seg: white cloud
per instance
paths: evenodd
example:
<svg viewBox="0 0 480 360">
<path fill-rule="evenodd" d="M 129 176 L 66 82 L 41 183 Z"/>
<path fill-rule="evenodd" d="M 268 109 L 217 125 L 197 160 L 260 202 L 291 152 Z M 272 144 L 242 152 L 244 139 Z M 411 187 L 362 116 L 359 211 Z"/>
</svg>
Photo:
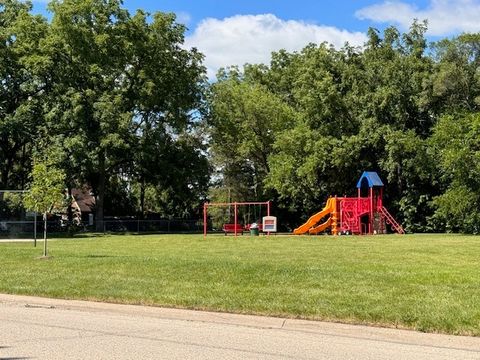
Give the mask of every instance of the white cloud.
<svg viewBox="0 0 480 360">
<path fill-rule="evenodd" d="M 196 47 L 206 56 L 205 63 L 208 69 L 208 74 L 211 79 L 219 68 L 231 65 L 243 65 L 247 63 L 269 63 L 271 52 L 285 49 L 290 52 L 300 50 L 310 43 L 320 43 L 325 41 L 332 44 L 336 47 L 342 47 L 346 41 L 355 46 L 364 44 L 366 37 L 364 33 L 341 30 L 335 27 L 321 26 L 300 21 L 278 19 L 274 14 L 264 14 L 262 15 L 239 15 L 223 19 L 210 18 L 203 20 L 186 40 L 186 47 Z"/>
<path fill-rule="evenodd" d="M 427 8 L 421 9 L 416 6 L 400 1 L 388 1 L 363 8 L 356 12 L 356 16 L 361 19 L 366 19 L 381 23 L 392 23 L 398 25 L 404 30 L 408 29 L 412 23 L 413 19 L 423 20 L 428 19 L 428 34 L 436 36 L 448 35 L 460 32 L 476 32 L 480 31 L 480 1 L 476 0 L 432 0 Z"/>
</svg>

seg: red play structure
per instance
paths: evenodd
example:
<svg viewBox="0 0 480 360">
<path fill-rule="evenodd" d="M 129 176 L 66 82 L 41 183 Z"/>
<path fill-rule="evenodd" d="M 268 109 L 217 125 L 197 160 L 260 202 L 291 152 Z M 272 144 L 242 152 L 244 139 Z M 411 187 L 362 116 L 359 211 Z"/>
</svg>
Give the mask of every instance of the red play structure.
<svg viewBox="0 0 480 360">
<path fill-rule="evenodd" d="M 397 222 L 383 205 L 383 189 L 384 185 L 380 178 L 376 172 L 364 172 L 357 184 L 358 193 L 358 197 L 351 198 L 345 197 L 330 197 L 324 209 L 309 218 L 306 223 L 294 230 L 294 234 L 317 234 L 329 229 L 334 236 L 340 233 L 349 234 L 381 234 L 386 233 L 386 224 L 391 225 L 392 230 L 400 234 L 405 234 L 403 227 Z"/>
</svg>

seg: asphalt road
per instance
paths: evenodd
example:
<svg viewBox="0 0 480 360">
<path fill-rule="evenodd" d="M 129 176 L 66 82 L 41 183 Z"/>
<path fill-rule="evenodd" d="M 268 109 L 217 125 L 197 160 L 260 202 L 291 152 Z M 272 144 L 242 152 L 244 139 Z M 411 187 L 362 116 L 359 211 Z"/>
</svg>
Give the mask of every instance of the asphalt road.
<svg viewBox="0 0 480 360">
<path fill-rule="evenodd" d="M 40 298 L 0 295 L 0 360 L 9 359 L 323 359 L 480 359 L 480 338 L 446 336 L 391 329 L 264 317 L 238 315 L 87 302 L 44 299 Z"/>
</svg>

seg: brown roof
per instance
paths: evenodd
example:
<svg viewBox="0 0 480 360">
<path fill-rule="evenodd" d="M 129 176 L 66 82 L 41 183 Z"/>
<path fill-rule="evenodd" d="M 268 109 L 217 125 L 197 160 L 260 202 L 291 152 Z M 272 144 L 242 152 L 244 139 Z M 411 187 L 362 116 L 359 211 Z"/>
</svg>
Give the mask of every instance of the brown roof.
<svg viewBox="0 0 480 360">
<path fill-rule="evenodd" d="M 72 189 L 72 195 L 79 208 L 82 213 L 88 213 L 92 212 L 95 206 L 95 198 L 92 193 L 91 190 L 87 189 Z"/>
</svg>

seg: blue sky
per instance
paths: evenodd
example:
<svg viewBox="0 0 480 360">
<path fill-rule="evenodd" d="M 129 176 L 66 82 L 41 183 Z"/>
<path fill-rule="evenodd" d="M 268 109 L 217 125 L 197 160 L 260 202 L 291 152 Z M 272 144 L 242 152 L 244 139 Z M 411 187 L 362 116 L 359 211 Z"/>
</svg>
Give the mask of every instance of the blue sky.
<svg viewBox="0 0 480 360">
<path fill-rule="evenodd" d="M 124 5 L 132 11 L 139 8 L 145 9 L 151 12 L 158 11 L 174 12 L 189 19 L 189 26 L 191 31 L 203 19 L 211 17 L 220 19 L 237 15 L 254 15 L 271 13 L 282 19 L 297 20 L 326 25 L 330 25 L 356 31 L 365 31 L 372 23 L 368 21 L 358 19 L 355 15 L 355 11 L 380 2 L 373 0 L 361 0 L 351 1 L 343 0 L 329 1 L 299 0 L 295 1 L 287 0 L 239 0 L 235 1 L 221 0 L 163 0 L 159 1 L 149 0 L 124 0 Z M 34 1 L 35 7 L 37 11 L 44 13 L 47 0 L 42 1 Z M 429 1 L 406 1 L 406 3 L 415 4 L 421 7 L 427 6 Z"/>
<path fill-rule="evenodd" d="M 298 0 L 238 0 L 234 1 L 220 0 L 124 0 L 124 5 L 133 12 L 137 7 L 151 12 L 160 11 L 177 13 L 179 21 L 185 23 L 189 29 L 186 40 L 186 46 L 196 47 L 206 55 L 205 63 L 211 78 L 219 67 L 236 64 L 268 62 L 271 52 L 284 48 L 290 51 L 298 51 L 310 42 L 318 43 L 326 41 L 339 48 L 346 42 L 360 46 L 364 43 L 367 29 L 372 26 L 381 29 L 393 24 L 403 31 L 407 30 L 414 18 L 429 20 L 429 38 L 433 40 L 442 37 L 448 37 L 464 32 L 480 32 L 480 0 L 364 0 L 348 1 L 344 0 L 328 1 Z M 45 0 L 34 1 L 34 11 L 45 13 Z"/>
<path fill-rule="evenodd" d="M 361 21 L 355 17 L 355 11 L 376 2 L 371 0 L 349 1 L 342 0 L 334 2 L 334 6 L 327 4 L 331 2 L 325 1 L 301 0 L 297 1 L 279 0 L 239 0 L 235 1 L 207 0 L 187 0 L 149 1 L 127 0 L 124 5 L 132 9 L 140 7 L 153 11 L 157 10 L 164 11 L 170 11 L 182 14 L 188 14 L 191 20 L 189 25 L 193 28 L 202 20 L 209 17 L 220 18 L 230 17 L 236 15 L 255 15 L 271 13 L 284 20 L 301 20 L 314 23 L 326 25 L 332 25 L 358 31 L 365 30 L 368 26 L 365 21 Z"/>
</svg>

